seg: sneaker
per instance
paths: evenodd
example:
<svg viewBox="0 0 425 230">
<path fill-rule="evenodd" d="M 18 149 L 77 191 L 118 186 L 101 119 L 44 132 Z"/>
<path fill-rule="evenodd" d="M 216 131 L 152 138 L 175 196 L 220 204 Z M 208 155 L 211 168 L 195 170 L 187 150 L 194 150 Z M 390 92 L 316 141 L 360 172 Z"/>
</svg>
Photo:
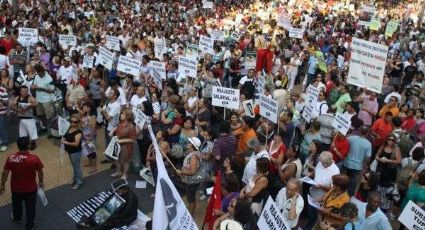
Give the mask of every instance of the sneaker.
<svg viewBox="0 0 425 230">
<path fill-rule="evenodd" d="M 113 177 L 117 177 L 122 176 L 121 173 L 117 172 L 114 173 L 109 176 Z"/>
<path fill-rule="evenodd" d="M 201 200 L 202 201 L 207 199 L 208 197 L 208 196 L 204 194 L 198 198 L 200 199 L 198 200 Z"/>
<path fill-rule="evenodd" d="M 76 185 L 72 186 L 72 189 L 75 190 L 79 189 L 82 185 L 83 184 L 75 184 Z"/>
<path fill-rule="evenodd" d="M 0 148 L 0 152 L 4 152 L 7 151 L 8 147 L 6 146 L 1 146 Z"/>
</svg>

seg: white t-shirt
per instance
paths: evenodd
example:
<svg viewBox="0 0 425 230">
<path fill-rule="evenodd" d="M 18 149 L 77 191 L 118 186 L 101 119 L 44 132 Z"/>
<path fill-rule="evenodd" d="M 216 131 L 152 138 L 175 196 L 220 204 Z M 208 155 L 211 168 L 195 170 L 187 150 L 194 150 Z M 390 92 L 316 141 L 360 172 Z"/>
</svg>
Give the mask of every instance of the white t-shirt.
<svg viewBox="0 0 425 230">
<path fill-rule="evenodd" d="M 323 102 L 316 101 L 316 103 L 314 105 L 311 117 L 314 118 L 316 118 L 323 114 L 326 114 L 328 111 L 329 107 L 326 101 L 321 101 Z"/>
<path fill-rule="evenodd" d="M 5 69 L 6 69 L 6 67 L 8 64 L 8 56 L 4 55 L 1 55 L 0 53 L 0 70 Z"/>
<path fill-rule="evenodd" d="M 121 110 L 121 106 L 118 100 L 114 101 L 116 102 L 105 104 L 104 108 L 108 115 L 111 118 L 108 122 L 107 130 L 110 131 L 117 126 L 119 122 L 119 118 Z"/>
<path fill-rule="evenodd" d="M 65 81 L 66 84 L 70 84 L 71 80 L 77 81 L 78 80 L 77 75 L 75 68 L 71 65 L 67 67 L 63 66 L 60 67 L 57 73 L 57 75 L 61 81 Z"/>
<path fill-rule="evenodd" d="M 251 79 L 247 76 L 243 76 L 240 80 L 239 83 L 241 86 L 245 84 L 245 82 L 250 81 L 251 81 L 252 83 L 253 79 Z"/>
<path fill-rule="evenodd" d="M 340 174 L 340 170 L 339 169 L 334 162 L 332 165 L 326 168 L 324 168 L 324 167 L 320 161 L 319 162 L 315 168 L 315 175 L 314 180 L 315 184 L 327 186 L 330 186 L 332 183 L 332 176 Z"/>
<path fill-rule="evenodd" d="M 122 87 L 118 87 L 118 90 L 120 94 L 117 100 L 118 101 L 120 102 L 120 105 L 126 105 L 127 103 L 126 95 L 124 89 Z M 111 86 L 110 88 L 109 86 L 105 92 L 106 96 L 108 96 L 111 90 Z"/>
<path fill-rule="evenodd" d="M 279 211 L 282 213 L 283 217 L 289 225 L 292 228 L 296 227 L 297 224 L 299 219 L 300 214 L 304 207 L 304 201 L 301 195 L 299 193 L 295 203 L 296 203 L 295 208 L 296 214 L 296 218 L 292 220 L 290 219 L 289 218 L 289 210 L 291 209 L 292 205 L 292 200 L 287 198 L 286 192 L 286 188 L 284 186 L 279 192 L 276 197 L 276 205 Z"/>
<path fill-rule="evenodd" d="M 256 173 L 256 160 L 262 157 L 270 158 L 268 153 L 267 150 L 263 150 L 257 154 L 252 154 L 244 170 L 244 172 L 242 180 L 245 184 L 248 184 L 252 177 L 254 177 Z"/>
<path fill-rule="evenodd" d="M 147 100 L 145 96 L 140 97 L 136 94 L 132 96 L 130 100 L 130 105 L 133 107 L 137 107 L 143 103 L 144 101 L 148 101 Z"/>
</svg>

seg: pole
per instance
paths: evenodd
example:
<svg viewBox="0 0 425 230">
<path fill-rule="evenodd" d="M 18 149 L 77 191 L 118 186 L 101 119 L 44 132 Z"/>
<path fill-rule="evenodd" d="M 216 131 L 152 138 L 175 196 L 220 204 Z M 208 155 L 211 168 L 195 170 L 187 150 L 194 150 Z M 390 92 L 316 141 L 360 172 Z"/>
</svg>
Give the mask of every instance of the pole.
<svg viewBox="0 0 425 230">
<path fill-rule="evenodd" d="M 267 131 L 266 129 L 266 136 L 265 145 L 266 147 L 268 143 L 268 139 L 269 135 L 268 137 L 269 131 L 269 120 L 267 119 L 266 127 Z"/>
<path fill-rule="evenodd" d="M 224 120 L 226 120 L 226 108 L 224 108 Z"/>
</svg>

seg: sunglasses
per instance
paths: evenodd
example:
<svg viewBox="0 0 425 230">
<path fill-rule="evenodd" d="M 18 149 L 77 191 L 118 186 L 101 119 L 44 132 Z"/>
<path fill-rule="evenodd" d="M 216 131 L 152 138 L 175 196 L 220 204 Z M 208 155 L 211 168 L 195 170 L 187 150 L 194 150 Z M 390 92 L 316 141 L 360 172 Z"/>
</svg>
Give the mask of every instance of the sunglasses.
<svg viewBox="0 0 425 230">
<path fill-rule="evenodd" d="M 395 139 L 391 138 L 386 140 L 390 141 L 395 141 Z"/>
<path fill-rule="evenodd" d="M 78 123 L 80 121 L 76 120 L 71 120 L 71 123 Z"/>
</svg>

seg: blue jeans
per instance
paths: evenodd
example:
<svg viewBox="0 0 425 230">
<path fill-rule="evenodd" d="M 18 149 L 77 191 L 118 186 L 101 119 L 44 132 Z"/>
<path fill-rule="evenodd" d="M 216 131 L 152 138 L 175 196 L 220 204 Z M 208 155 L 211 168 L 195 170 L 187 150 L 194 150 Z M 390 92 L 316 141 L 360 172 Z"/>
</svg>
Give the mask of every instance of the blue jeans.
<svg viewBox="0 0 425 230">
<path fill-rule="evenodd" d="M 349 195 L 352 196 L 355 194 L 357 186 L 358 183 L 361 178 L 361 170 L 356 170 L 348 168 L 344 166 L 342 166 L 342 168 L 341 172 L 346 174 L 350 179 L 350 184 L 348 189 L 347 190 Z"/>
<path fill-rule="evenodd" d="M 69 157 L 72 165 L 73 171 L 73 179 L 72 181 L 79 185 L 83 183 L 83 176 L 81 168 L 81 161 L 82 153 L 81 151 L 79 152 L 69 153 Z"/>
<path fill-rule="evenodd" d="M 0 114 L 0 146 L 4 145 L 8 145 L 9 144 L 8 133 L 7 135 L 9 128 L 8 130 L 9 126 L 7 121 L 7 117 L 6 114 Z"/>
</svg>

